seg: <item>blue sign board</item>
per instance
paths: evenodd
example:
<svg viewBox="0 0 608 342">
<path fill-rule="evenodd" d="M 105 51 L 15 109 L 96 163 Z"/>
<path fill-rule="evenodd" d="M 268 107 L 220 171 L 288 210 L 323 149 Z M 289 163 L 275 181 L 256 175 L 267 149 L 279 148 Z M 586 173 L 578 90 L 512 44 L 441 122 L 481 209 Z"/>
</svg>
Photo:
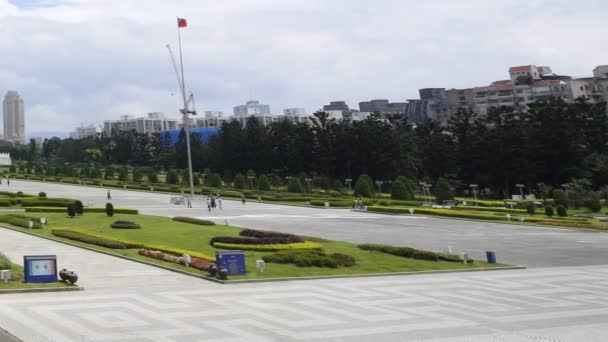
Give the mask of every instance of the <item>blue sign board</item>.
<svg viewBox="0 0 608 342">
<path fill-rule="evenodd" d="M 226 250 L 224 251 L 216 251 L 216 264 L 219 269 L 224 268 L 228 270 L 228 275 L 246 275 L 245 257 L 243 251 L 239 250 Z"/>
<path fill-rule="evenodd" d="M 24 256 L 24 278 L 26 283 L 48 283 L 57 282 L 57 261 L 56 255 L 37 255 L 33 256 Z"/>
</svg>

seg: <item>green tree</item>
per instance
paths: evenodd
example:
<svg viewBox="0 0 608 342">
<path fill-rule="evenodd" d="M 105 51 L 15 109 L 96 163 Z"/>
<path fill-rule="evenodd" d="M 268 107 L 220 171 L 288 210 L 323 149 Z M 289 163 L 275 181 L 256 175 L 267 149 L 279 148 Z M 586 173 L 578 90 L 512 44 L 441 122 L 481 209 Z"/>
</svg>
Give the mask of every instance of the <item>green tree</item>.
<svg viewBox="0 0 608 342">
<path fill-rule="evenodd" d="M 115 171 L 114 167 L 110 166 L 107 166 L 105 172 L 105 179 L 111 180 L 114 179 Z"/>
<path fill-rule="evenodd" d="M 435 193 L 436 199 L 439 204 L 444 203 L 444 201 L 454 200 L 454 193 L 452 188 L 446 178 L 440 177 L 437 181 L 435 185 Z"/>
<path fill-rule="evenodd" d="M 72 217 L 76 216 L 76 212 L 74 204 L 69 204 L 67 207 L 67 213 L 70 218 L 74 218 Z"/>
<path fill-rule="evenodd" d="M 357 180 L 355 184 L 354 192 L 355 196 L 372 197 L 373 197 L 373 184 L 370 177 L 364 174 L 360 176 Z"/>
<path fill-rule="evenodd" d="M 166 183 L 175 185 L 179 183 L 179 178 L 177 172 L 173 169 L 171 169 L 167 172 L 166 177 Z"/>
<path fill-rule="evenodd" d="M 16 169 L 14 165 L 11 165 L 9 168 L 9 172 L 12 173 L 16 173 Z"/>
<path fill-rule="evenodd" d="M 114 215 L 114 208 L 112 204 L 113 203 L 106 203 L 105 208 L 106 215 L 111 217 L 112 216 Z"/>
<path fill-rule="evenodd" d="M 83 215 L 84 211 L 83 203 L 79 200 L 76 200 L 73 205 L 76 215 Z"/>
<path fill-rule="evenodd" d="M 526 206 L 526 210 L 529 215 L 535 215 L 536 212 L 536 208 L 534 203 L 530 203 Z"/>
<path fill-rule="evenodd" d="M 565 191 L 559 189 L 555 189 L 554 191 L 553 189 L 553 198 L 556 205 L 561 205 L 565 207 L 563 208 L 568 208 L 568 196 L 567 196 Z"/>
<path fill-rule="evenodd" d="M 261 174 L 263 175 L 260 175 L 257 181 L 257 185 L 259 190 L 264 191 L 270 191 L 271 189 L 270 182 L 268 178 L 265 174 Z"/>
<path fill-rule="evenodd" d="M 565 206 L 560 204 L 556 206 L 556 209 L 558 216 L 562 217 L 566 217 L 567 215 L 567 210 Z"/>
<path fill-rule="evenodd" d="M 146 173 L 146 177 L 147 177 L 149 183 L 158 183 L 158 172 L 153 168 L 149 168 Z"/>
<path fill-rule="evenodd" d="M 238 173 L 235 177 L 233 184 L 233 187 L 236 189 L 245 189 L 247 186 L 247 182 L 246 178 L 242 174 Z"/>
<path fill-rule="evenodd" d="M 599 195 L 595 192 L 592 191 L 588 193 L 587 197 L 584 201 L 584 204 L 586 208 L 595 213 L 600 212 L 602 208 L 602 204 Z"/>
<path fill-rule="evenodd" d="M 297 193 L 303 193 L 305 192 L 301 182 L 300 182 L 299 178 L 295 177 L 294 177 L 289 181 L 287 190 L 288 192 Z"/>
<path fill-rule="evenodd" d="M 205 180 L 205 185 L 209 187 L 221 187 L 222 185 L 222 180 L 219 174 L 210 172 L 207 176 Z"/>
<path fill-rule="evenodd" d="M 132 177 L 134 182 L 141 182 L 143 178 L 144 175 L 142 169 L 137 167 L 133 169 Z"/>
<path fill-rule="evenodd" d="M 392 183 L 392 185 L 391 198 L 395 200 L 408 200 L 410 196 L 409 197 L 408 191 L 406 187 L 401 181 L 398 180 Z"/>
<path fill-rule="evenodd" d="M 400 182 L 404 185 L 406 190 L 405 194 L 406 198 L 403 199 L 407 200 L 413 200 L 415 199 L 415 195 L 416 187 L 413 181 L 408 178 L 404 176 L 400 176 L 394 181 L 398 181 Z"/>
<path fill-rule="evenodd" d="M 553 206 L 549 205 L 546 205 L 545 208 L 545 215 L 549 217 L 553 217 L 554 215 L 554 210 Z"/>
<path fill-rule="evenodd" d="M 128 179 L 128 168 L 125 166 L 124 166 L 119 169 L 118 181 L 127 181 Z"/>
</svg>

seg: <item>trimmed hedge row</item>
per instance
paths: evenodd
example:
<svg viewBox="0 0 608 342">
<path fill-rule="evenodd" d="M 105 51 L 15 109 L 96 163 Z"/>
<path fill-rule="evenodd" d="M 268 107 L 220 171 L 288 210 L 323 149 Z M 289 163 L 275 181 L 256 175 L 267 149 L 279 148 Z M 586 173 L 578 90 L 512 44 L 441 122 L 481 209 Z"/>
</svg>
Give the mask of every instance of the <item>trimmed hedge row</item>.
<svg viewBox="0 0 608 342">
<path fill-rule="evenodd" d="M 65 208 L 53 207 L 26 207 L 25 210 L 27 212 L 42 212 L 61 213 L 65 212 Z M 131 214 L 135 215 L 139 213 L 137 209 L 121 208 L 115 208 L 113 213 L 122 214 Z M 85 213 L 105 213 L 105 207 L 85 207 L 84 210 Z"/>
<path fill-rule="evenodd" d="M 174 221 L 192 224 L 208 226 L 214 226 L 217 224 L 214 222 L 209 220 L 205 220 L 187 217 L 183 217 L 179 216 L 177 217 L 173 217 L 172 220 Z"/>
<path fill-rule="evenodd" d="M 75 228 L 52 228 L 52 234 L 58 236 L 70 239 L 115 249 L 145 248 L 143 243 L 112 237 L 94 233 L 87 230 Z M 109 247 L 111 246 L 117 246 L 115 247 Z"/>
<path fill-rule="evenodd" d="M 16 214 L 11 214 L 9 215 L 4 215 L 0 216 L 0 222 L 10 224 L 16 226 L 25 228 L 29 228 L 29 221 L 32 221 L 33 225 L 32 228 L 37 229 L 44 228 L 40 222 L 39 218 L 34 218 Z"/>
<path fill-rule="evenodd" d="M 498 213 L 522 214 L 523 215 L 527 214 L 526 210 L 519 209 L 499 208 L 489 207 L 467 206 L 455 206 L 457 207 L 452 207 L 452 210 L 467 211 L 491 212 Z"/>
<path fill-rule="evenodd" d="M 320 244 L 315 242 L 289 243 L 291 244 L 238 244 L 217 242 L 212 245 L 216 248 L 232 250 L 232 249 L 265 252 L 279 251 L 286 250 L 299 250 L 318 249 L 322 248 Z"/>
<path fill-rule="evenodd" d="M 73 204 L 76 200 L 58 199 L 47 199 L 29 198 L 25 198 L 20 201 L 23 207 L 59 207 L 64 208 L 71 204 Z"/>
<path fill-rule="evenodd" d="M 458 257 L 459 256 L 442 254 L 430 251 L 418 250 L 413 248 L 405 247 L 399 247 L 386 245 L 370 244 L 360 244 L 358 248 L 369 251 L 375 251 L 402 257 L 421 260 L 434 261 L 461 262 L 463 261 Z M 470 258 L 469 262 L 473 262 Z"/>
<path fill-rule="evenodd" d="M 83 229 L 73 228 L 56 228 L 52 230 L 52 234 L 61 237 L 110 248 L 115 249 L 146 249 L 155 250 L 174 255 L 181 256 L 187 254 L 193 257 L 209 260 L 215 260 L 215 258 L 195 251 L 188 250 L 167 246 L 150 244 L 146 244 L 139 242 L 93 233 Z"/>
<path fill-rule="evenodd" d="M 354 257 L 345 254 L 335 253 L 329 255 L 320 250 L 305 250 L 307 251 L 298 250 L 296 251 L 280 251 L 271 255 L 264 256 L 262 258 L 265 262 L 282 264 L 292 264 L 298 267 L 318 267 L 327 268 L 350 267 L 355 266 L 355 261 Z"/>
</svg>

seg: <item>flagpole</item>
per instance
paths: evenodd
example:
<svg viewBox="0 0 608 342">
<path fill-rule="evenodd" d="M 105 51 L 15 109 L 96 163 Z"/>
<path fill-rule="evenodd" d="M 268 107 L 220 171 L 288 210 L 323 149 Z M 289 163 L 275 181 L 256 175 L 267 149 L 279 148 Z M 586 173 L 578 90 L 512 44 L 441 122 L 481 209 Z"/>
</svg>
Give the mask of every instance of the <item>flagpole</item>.
<svg viewBox="0 0 608 342">
<path fill-rule="evenodd" d="M 189 175 L 189 179 L 190 193 L 192 200 L 194 197 L 194 187 L 193 176 L 192 163 L 190 141 L 189 128 L 188 105 L 186 95 L 186 89 L 184 73 L 183 61 L 180 29 L 179 22 L 179 18 L 177 18 L 178 23 L 177 27 L 178 35 L 179 50 L 180 62 L 182 99 L 183 99 L 183 112 L 184 128 L 186 137 L 187 155 Z"/>
</svg>

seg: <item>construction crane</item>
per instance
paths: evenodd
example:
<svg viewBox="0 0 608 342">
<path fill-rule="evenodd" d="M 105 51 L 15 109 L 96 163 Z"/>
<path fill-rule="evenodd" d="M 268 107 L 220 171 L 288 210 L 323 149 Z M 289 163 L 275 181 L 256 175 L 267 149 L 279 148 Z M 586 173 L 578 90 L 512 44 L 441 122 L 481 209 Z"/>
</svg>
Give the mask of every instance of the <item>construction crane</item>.
<svg viewBox="0 0 608 342">
<path fill-rule="evenodd" d="M 184 86 L 182 83 L 179 71 L 178 70 L 176 61 L 172 50 L 170 44 L 167 44 L 166 47 L 168 49 L 170 56 L 172 65 L 176 76 L 180 91 L 185 92 Z M 194 95 L 191 91 L 189 97 L 187 100 L 186 105 L 186 109 L 180 109 L 180 113 L 184 114 L 184 110 L 187 110 L 187 114 L 197 115 L 195 107 L 195 102 Z M 192 107 L 192 110 L 189 109 Z"/>
</svg>

